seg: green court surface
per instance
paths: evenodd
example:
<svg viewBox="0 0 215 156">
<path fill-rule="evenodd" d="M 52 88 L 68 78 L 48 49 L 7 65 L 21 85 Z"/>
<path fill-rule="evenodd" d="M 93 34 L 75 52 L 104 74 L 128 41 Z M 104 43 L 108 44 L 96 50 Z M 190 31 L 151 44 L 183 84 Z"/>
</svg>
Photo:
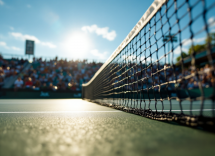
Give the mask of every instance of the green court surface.
<svg viewBox="0 0 215 156">
<path fill-rule="evenodd" d="M 75 156 L 113 156 L 111 155 L 127 156 L 160 155 L 158 156 L 179 155 L 193 155 L 197 156 L 204 155 L 214 155 L 215 139 L 215 134 L 183 126 L 157 121 L 132 114 L 127 113 L 85 101 L 76 99 L 44 100 L 0 100 L 0 155 L 5 156 L 9 155 L 26 156 L 30 155 L 33 156 L 39 155 L 58 156 L 62 155 Z"/>
</svg>

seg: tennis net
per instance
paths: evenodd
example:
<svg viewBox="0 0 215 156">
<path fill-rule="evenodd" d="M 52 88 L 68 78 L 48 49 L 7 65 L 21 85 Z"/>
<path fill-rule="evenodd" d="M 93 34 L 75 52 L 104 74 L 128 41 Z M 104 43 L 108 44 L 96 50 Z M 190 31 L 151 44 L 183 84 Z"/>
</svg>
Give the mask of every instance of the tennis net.
<svg viewBox="0 0 215 156">
<path fill-rule="evenodd" d="M 100 104 L 110 106 L 114 108 L 133 113 L 156 120 L 175 121 L 186 125 L 208 127 L 215 126 L 215 31 L 215 0 L 155 0 L 128 35 L 88 83 L 82 85 L 82 95 L 83 99 L 87 99 Z"/>
</svg>

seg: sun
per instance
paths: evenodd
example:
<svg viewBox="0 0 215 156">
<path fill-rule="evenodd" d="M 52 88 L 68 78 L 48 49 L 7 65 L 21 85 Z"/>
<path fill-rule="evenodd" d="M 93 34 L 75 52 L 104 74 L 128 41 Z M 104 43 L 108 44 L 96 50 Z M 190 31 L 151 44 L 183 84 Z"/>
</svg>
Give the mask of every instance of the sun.
<svg viewBox="0 0 215 156">
<path fill-rule="evenodd" d="M 75 58 L 86 58 L 86 56 L 89 52 L 92 47 L 92 42 L 89 37 L 88 35 L 83 32 L 74 32 L 66 36 L 64 42 L 62 43 L 63 49 L 68 55 L 69 56 Z"/>
</svg>

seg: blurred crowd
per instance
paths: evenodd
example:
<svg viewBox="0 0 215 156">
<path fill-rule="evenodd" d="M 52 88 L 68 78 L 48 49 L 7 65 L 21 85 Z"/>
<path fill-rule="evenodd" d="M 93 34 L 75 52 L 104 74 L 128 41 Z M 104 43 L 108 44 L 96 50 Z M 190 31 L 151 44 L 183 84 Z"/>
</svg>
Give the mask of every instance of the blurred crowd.
<svg viewBox="0 0 215 156">
<path fill-rule="evenodd" d="M 213 69 L 212 71 L 212 67 L 207 64 L 200 68 L 196 68 L 196 69 L 191 66 L 185 67 L 184 70 L 179 66 L 174 69 L 170 66 L 167 63 L 166 65 L 162 65 L 156 66 L 158 65 L 149 66 L 148 68 L 143 65 L 141 69 L 141 66 L 135 66 L 126 72 L 125 71 L 122 75 L 119 71 L 123 71 L 122 70 L 118 70 L 118 72 L 114 71 L 116 72 L 116 76 L 114 82 L 114 87 L 118 87 L 123 85 L 124 87 L 125 90 L 149 90 L 147 89 L 158 91 L 160 85 L 160 89 L 163 89 L 168 88 L 168 90 L 183 89 L 192 89 L 199 88 L 199 83 L 197 82 L 200 82 L 201 86 L 204 88 L 212 87 L 212 84 L 215 83 L 215 74 Z M 127 80 L 123 78 L 128 77 Z M 123 79 L 126 81 L 119 81 Z M 177 82 L 175 81 L 177 78 Z"/>
<path fill-rule="evenodd" d="M 13 77 L 19 74 L 23 69 L 24 65 L 27 61 L 28 60 L 14 58 L 8 59 L 4 59 L 0 54 L 0 87 L 1 89 L 4 84 L 4 80 L 9 77 Z"/>
<path fill-rule="evenodd" d="M 93 76 L 97 70 L 101 67 L 102 63 L 88 62 L 86 61 L 88 60 L 79 61 L 81 60 L 70 60 L 72 61 L 54 59 L 49 61 L 34 58 L 30 68 L 29 69 L 19 73 L 19 78 L 15 81 L 14 86 L 16 91 L 19 88 L 27 88 L 35 90 L 63 90 L 80 91 L 81 89 L 82 84 L 88 82 Z"/>
<path fill-rule="evenodd" d="M 4 59 L 0 55 L 0 89 L 4 84 L 4 80 L 9 77 L 19 76 L 14 83 L 15 90 L 22 88 L 28 89 L 39 90 L 62 90 L 81 91 L 83 83 L 87 83 L 91 79 L 95 73 L 102 65 L 102 63 L 90 62 L 86 60 L 69 60 L 71 61 L 63 60 L 59 60 L 56 58 L 52 60 L 47 61 L 40 58 L 38 59 L 34 58 L 30 66 L 27 70 L 23 70 L 24 64 L 28 62 L 28 60 L 18 59 L 14 58 L 10 59 Z M 167 64 L 163 65 L 155 65 L 148 67 L 144 66 L 146 65 L 139 66 L 132 64 L 126 66 L 127 71 L 117 68 L 113 68 L 112 72 L 115 72 L 115 76 L 113 77 L 114 87 L 124 86 L 124 90 L 144 90 L 151 89 L 158 90 L 164 88 L 168 88 L 168 90 L 183 89 L 192 89 L 199 88 L 199 83 L 204 88 L 211 87 L 214 82 L 215 84 L 215 79 L 212 67 L 206 64 L 202 67 L 198 68 L 192 68 L 192 66 L 187 66 L 183 69 L 179 66 L 175 66 L 175 70 Z M 125 81 L 120 81 L 123 79 Z M 177 82 L 175 81 L 177 78 Z"/>
</svg>

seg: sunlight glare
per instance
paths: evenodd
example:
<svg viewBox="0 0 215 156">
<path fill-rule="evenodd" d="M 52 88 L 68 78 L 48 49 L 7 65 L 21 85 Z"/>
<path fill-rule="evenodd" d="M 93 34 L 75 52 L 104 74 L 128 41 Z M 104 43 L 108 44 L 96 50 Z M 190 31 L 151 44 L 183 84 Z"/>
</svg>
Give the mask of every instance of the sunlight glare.
<svg viewBox="0 0 215 156">
<path fill-rule="evenodd" d="M 64 51 L 66 51 L 71 57 L 76 58 L 85 58 L 88 56 L 86 56 L 89 52 L 92 46 L 92 43 L 90 39 L 87 35 L 88 34 L 85 34 L 81 32 L 76 32 L 69 34 L 65 39 L 63 43 L 63 47 Z"/>
</svg>

